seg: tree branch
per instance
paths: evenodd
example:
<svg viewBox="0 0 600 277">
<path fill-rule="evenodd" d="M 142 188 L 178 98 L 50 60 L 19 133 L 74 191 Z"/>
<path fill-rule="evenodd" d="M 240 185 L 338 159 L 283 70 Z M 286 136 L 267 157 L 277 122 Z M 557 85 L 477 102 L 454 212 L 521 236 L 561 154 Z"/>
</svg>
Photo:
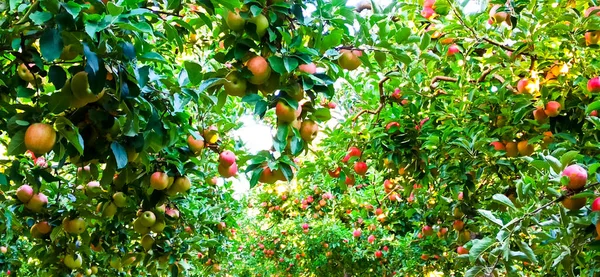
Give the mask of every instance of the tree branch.
<svg viewBox="0 0 600 277">
<path fill-rule="evenodd" d="M 378 108 L 377 109 L 373 111 L 364 109 L 359 112 L 352 120 L 352 121 L 356 121 L 360 116 L 366 113 L 377 115 L 378 118 L 381 111 L 385 105 L 386 99 L 383 86 L 386 81 L 390 80 L 390 76 L 387 76 L 385 77 L 379 81 L 378 86 L 380 99 Z"/>
</svg>

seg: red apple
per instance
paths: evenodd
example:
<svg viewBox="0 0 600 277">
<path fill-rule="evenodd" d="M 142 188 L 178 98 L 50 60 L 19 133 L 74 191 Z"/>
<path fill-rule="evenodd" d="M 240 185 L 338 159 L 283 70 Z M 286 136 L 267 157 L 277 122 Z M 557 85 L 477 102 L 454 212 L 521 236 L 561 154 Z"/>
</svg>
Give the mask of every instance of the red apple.
<svg viewBox="0 0 600 277">
<path fill-rule="evenodd" d="M 361 229 L 357 229 L 353 231 L 353 235 L 355 238 L 359 238 L 362 234 L 362 233 Z"/>
<path fill-rule="evenodd" d="M 595 199 L 592 204 L 591 209 L 593 212 L 600 211 L 600 197 L 599 197 Z"/>
<path fill-rule="evenodd" d="M 494 150 L 499 151 L 504 151 L 506 150 L 505 146 L 502 142 L 496 141 L 492 142 L 489 144 L 494 147 Z"/>
<path fill-rule="evenodd" d="M 549 117 L 555 117 L 559 115 L 561 107 L 560 103 L 556 101 L 549 101 L 546 105 L 546 107 L 544 111 Z"/>
<path fill-rule="evenodd" d="M 382 257 L 383 255 L 382 251 L 378 250 L 375 252 L 375 257 L 378 259 Z"/>
<path fill-rule="evenodd" d="M 395 127 L 397 129 L 401 128 L 399 123 L 394 121 L 395 122 L 390 122 L 386 125 L 385 129 L 387 130 L 385 131 L 389 131 L 391 128 Z"/>
<path fill-rule="evenodd" d="M 431 226 L 425 225 L 427 226 L 422 227 L 422 233 L 426 236 L 434 235 L 433 234 L 433 230 Z"/>
<path fill-rule="evenodd" d="M 459 231 L 463 230 L 464 226 L 464 222 L 461 220 L 455 220 L 453 224 L 453 229 L 457 231 Z"/>
<path fill-rule="evenodd" d="M 589 92 L 594 93 L 600 92 L 600 77 L 594 77 L 590 79 L 587 84 L 587 88 Z"/>
<path fill-rule="evenodd" d="M 315 74 L 316 72 L 317 67 L 316 66 L 314 63 L 310 63 L 308 64 L 302 64 L 298 66 L 298 70 L 305 73 L 310 74 Z"/>
<path fill-rule="evenodd" d="M 375 240 L 375 236 L 374 235 L 370 235 L 368 238 L 368 242 L 372 244 L 372 242 L 373 244 Z"/>
<path fill-rule="evenodd" d="M 535 120 L 539 123 L 541 124 L 545 123 L 548 117 L 548 116 L 542 107 L 538 107 L 537 109 L 533 111 L 533 115 Z"/>
<path fill-rule="evenodd" d="M 456 44 L 451 44 L 453 45 L 449 46 L 447 53 L 447 56 L 452 56 L 460 52 L 460 50 Z"/>
<path fill-rule="evenodd" d="M 366 163 L 364 162 L 358 162 L 354 165 L 354 169 L 357 174 L 363 176 L 365 175 L 368 169 L 368 167 Z"/>
<path fill-rule="evenodd" d="M 469 250 L 461 246 L 460 246 L 458 247 L 457 248 L 457 253 L 461 255 L 466 254 L 470 253 L 469 252 Z"/>
<path fill-rule="evenodd" d="M 588 174 L 587 176 L 587 171 L 580 166 L 578 165 L 570 165 L 563 170 L 562 175 L 563 176 L 567 176 L 569 179 L 569 183 L 567 184 L 567 188 L 573 190 L 579 190 L 583 188 L 587 182 Z"/>
<path fill-rule="evenodd" d="M 228 150 L 224 150 L 226 151 L 221 152 L 219 156 L 219 163 L 225 167 L 228 167 L 235 163 L 236 159 L 236 157 L 234 153 Z"/>
<path fill-rule="evenodd" d="M 30 200 L 33 196 L 34 192 L 32 187 L 26 184 L 24 184 L 17 189 L 16 193 L 17 197 L 21 202 L 26 203 L 30 201 Z"/>
</svg>

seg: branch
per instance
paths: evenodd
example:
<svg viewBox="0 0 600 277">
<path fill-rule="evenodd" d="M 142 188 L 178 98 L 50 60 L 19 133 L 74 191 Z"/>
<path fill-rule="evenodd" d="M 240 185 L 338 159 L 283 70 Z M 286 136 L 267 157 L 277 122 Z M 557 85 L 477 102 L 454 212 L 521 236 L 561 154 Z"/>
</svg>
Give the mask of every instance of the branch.
<svg viewBox="0 0 600 277">
<path fill-rule="evenodd" d="M 385 95 L 383 86 L 386 81 L 390 80 L 390 76 L 387 76 L 385 77 L 379 81 L 378 85 L 380 98 L 379 105 L 377 109 L 373 111 L 364 109 L 359 112 L 352 120 L 352 121 L 356 121 L 360 116 L 366 113 L 377 115 L 378 118 L 381 111 L 385 105 L 386 96 Z"/>
<path fill-rule="evenodd" d="M 39 1 L 37 0 L 35 0 L 24 15 L 15 25 L 19 25 L 24 23 L 29 17 L 32 12 L 36 9 L 37 9 L 38 5 L 39 5 Z"/>
<path fill-rule="evenodd" d="M 445 76 L 435 76 L 432 80 L 430 85 L 430 89 L 433 91 L 437 86 L 435 84 L 441 81 L 450 82 L 458 82 L 458 78 L 456 78 Z M 487 70 L 483 71 L 481 76 L 477 79 L 468 80 L 469 83 L 473 83 L 477 84 L 482 82 L 485 81 L 486 77 L 493 71 L 493 68 L 488 68 Z M 495 74 L 491 76 L 497 80 L 504 84 L 505 83 L 505 79 L 499 75 Z M 510 84 L 506 84 L 506 88 L 512 91 L 516 91 Z"/>
</svg>

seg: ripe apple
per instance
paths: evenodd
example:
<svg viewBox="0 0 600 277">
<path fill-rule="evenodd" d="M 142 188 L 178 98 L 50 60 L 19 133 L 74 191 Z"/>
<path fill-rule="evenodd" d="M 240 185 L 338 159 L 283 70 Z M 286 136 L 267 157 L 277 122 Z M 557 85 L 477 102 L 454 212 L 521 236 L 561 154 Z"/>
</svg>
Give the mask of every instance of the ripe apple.
<svg viewBox="0 0 600 277">
<path fill-rule="evenodd" d="M 247 61 L 246 66 L 253 76 L 248 79 L 249 82 L 256 85 L 260 85 L 265 83 L 269 78 L 271 74 L 271 69 L 266 59 L 261 56 L 255 56 Z"/>
<path fill-rule="evenodd" d="M 226 23 L 229 28 L 230 29 L 234 31 L 240 31 L 244 30 L 245 22 L 245 20 L 241 17 L 239 13 L 239 9 L 234 10 L 236 11 L 229 11 L 226 18 L 225 19 Z"/>
<path fill-rule="evenodd" d="M 522 79 L 517 82 L 517 90 L 519 94 L 527 93 L 532 94 L 533 94 L 539 91 L 539 85 L 535 82 L 529 79 L 525 78 Z"/>
<path fill-rule="evenodd" d="M 562 176 L 567 176 L 569 179 L 569 183 L 567 184 L 567 188 L 571 190 L 579 190 L 583 188 L 587 182 L 588 176 L 587 171 L 579 165 L 574 164 L 565 168 L 562 173 Z"/>
<path fill-rule="evenodd" d="M 359 67 L 362 63 L 358 56 L 355 54 L 359 53 L 362 54 L 362 52 L 360 51 L 353 51 L 345 49 L 342 49 L 340 52 L 341 54 L 338 60 L 338 64 L 344 69 L 349 70 L 353 70 Z"/>
<path fill-rule="evenodd" d="M 464 222 L 461 220 L 455 220 L 453 224 L 453 229 L 457 231 L 462 231 L 464 227 Z"/>
<path fill-rule="evenodd" d="M 386 126 L 385 128 L 389 133 L 390 129 L 395 128 L 395 129 L 397 132 L 400 128 L 400 124 L 398 122 L 392 121 L 394 122 L 389 122 Z"/>
<path fill-rule="evenodd" d="M 310 63 L 306 64 L 302 64 L 298 66 L 298 70 L 301 72 L 303 72 L 309 74 L 315 74 L 316 72 L 317 67 L 316 66 L 314 63 Z"/>
<path fill-rule="evenodd" d="M 246 95 L 247 91 L 246 92 L 247 86 L 247 81 L 237 72 L 232 72 L 227 75 L 225 84 L 224 85 L 224 89 L 225 91 L 228 95 L 242 97 Z"/>
<path fill-rule="evenodd" d="M 600 211 L 600 197 L 596 198 L 593 202 L 591 206 L 591 209 L 593 212 Z"/>
<path fill-rule="evenodd" d="M 5 254 L 8 252 L 8 248 L 5 246 L 1 246 L 0 249 L 0 253 Z"/>
<path fill-rule="evenodd" d="M 163 190 L 167 188 L 169 183 L 169 177 L 166 173 L 162 172 L 155 172 L 151 175 L 150 180 L 150 185 L 153 189 L 158 190 Z"/>
<path fill-rule="evenodd" d="M 600 41 L 600 30 L 596 30 L 598 31 L 593 31 L 587 32 L 585 33 L 585 37 L 586 45 L 595 45 L 599 43 Z"/>
<path fill-rule="evenodd" d="M 187 139 L 188 147 L 194 154 L 198 155 L 200 152 L 204 147 L 204 140 L 198 133 L 199 139 L 194 139 L 196 138 L 192 135 L 189 135 Z"/>
<path fill-rule="evenodd" d="M 191 183 L 188 177 L 184 176 L 181 176 L 176 178 L 172 185 L 168 190 L 169 194 L 173 195 L 174 194 L 187 192 L 191 187 Z"/>
<path fill-rule="evenodd" d="M 69 220 L 70 219 L 63 220 L 63 228 L 64 228 L 66 232 L 71 234 L 76 235 L 82 234 L 85 230 L 87 226 L 85 225 L 87 225 L 84 219 L 80 218 L 75 218 L 77 219 Z"/>
<path fill-rule="evenodd" d="M 589 92 L 594 93 L 600 92 L 600 77 L 594 77 L 590 79 L 587 84 L 587 88 Z"/>
<path fill-rule="evenodd" d="M 42 123 L 34 123 L 28 127 L 25 134 L 24 143 L 27 149 L 31 151 L 37 155 L 42 155 L 50 151 L 54 147 L 56 140 L 56 133 L 54 129 L 51 125 Z"/>
<path fill-rule="evenodd" d="M 19 77 L 23 80 L 27 82 L 33 82 L 35 79 L 34 75 L 31 73 L 25 64 L 20 64 L 18 68 L 17 69 L 17 73 Z"/>
<path fill-rule="evenodd" d="M 48 198 L 42 193 L 37 193 L 39 194 L 34 194 L 27 204 L 24 206 L 28 209 L 34 212 L 41 212 L 43 207 L 45 207 L 48 203 Z"/>
<path fill-rule="evenodd" d="M 508 25 L 512 24 L 510 22 L 510 16 L 507 12 L 501 11 L 503 12 L 497 12 L 497 10 L 502 6 L 500 5 L 494 5 L 490 10 L 489 14 L 491 23 L 500 24 L 505 21 Z"/>
<path fill-rule="evenodd" d="M 137 219 L 139 220 L 141 225 L 149 228 L 150 227 L 154 225 L 156 221 L 156 217 L 154 213 L 150 211 L 146 211 L 142 213 L 142 215 Z"/>
<path fill-rule="evenodd" d="M 329 170 L 328 173 L 332 178 L 339 178 L 341 172 L 341 168 L 339 166 L 337 169 L 333 170 Z"/>
<path fill-rule="evenodd" d="M 306 120 L 301 123 L 300 131 L 300 135 L 302 139 L 309 143 L 313 141 L 316 137 L 318 133 L 319 129 L 319 127 L 317 123 L 312 120 Z"/>
<path fill-rule="evenodd" d="M 427 19 L 429 19 L 435 15 L 435 10 L 430 7 L 424 7 L 421 11 L 421 15 Z"/>
<path fill-rule="evenodd" d="M 279 101 L 276 106 L 275 110 L 278 121 L 282 123 L 290 123 L 294 121 L 300 115 L 301 111 L 302 110 L 300 105 L 299 105 L 297 110 L 295 110 L 285 102 L 283 101 Z"/>
<path fill-rule="evenodd" d="M 261 38 L 267 33 L 267 31 L 268 27 L 269 29 L 269 21 L 265 15 L 261 14 L 257 15 L 257 16 L 250 18 L 248 22 L 252 23 L 256 25 L 256 33 L 260 39 Z"/>
<path fill-rule="evenodd" d="M 523 140 L 523 141 L 518 142 L 517 147 L 519 154 L 523 156 L 530 156 L 534 151 L 534 146 L 530 144 L 529 145 L 527 140 Z"/>
<path fill-rule="evenodd" d="M 433 234 L 433 230 L 431 226 L 425 225 L 427 226 L 422 227 L 422 233 L 426 236 L 434 235 Z"/>
<path fill-rule="evenodd" d="M 233 165 L 228 166 L 221 164 L 218 167 L 218 171 L 220 175 L 224 178 L 227 178 L 232 177 L 237 175 L 238 168 L 236 163 L 231 164 Z"/>
<path fill-rule="evenodd" d="M 519 153 L 517 143 L 513 142 L 508 142 L 505 144 L 506 152 L 506 156 L 511 157 L 517 157 Z"/>
<path fill-rule="evenodd" d="M 361 229 L 357 229 L 353 231 L 353 235 L 355 238 L 359 238 L 362 234 L 362 233 Z"/>
<path fill-rule="evenodd" d="M 546 105 L 546 107 L 544 111 L 549 117 L 555 117 L 559 115 L 561 107 L 560 103 L 556 101 L 549 101 Z"/>
<path fill-rule="evenodd" d="M 368 238 L 368 242 L 372 244 L 374 243 L 375 239 L 376 239 L 374 235 L 370 235 Z"/>
<path fill-rule="evenodd" d="M 85 187 L 85 192 L 88 196 L 92 197 L 96 195 L 101 192 L 102 192 L 102 188 L 99 182 L 97 181 L 91 181 L 87 183 Z"/>
<path fill-rule="evenodd" d="M 67 254 L 64 258 L 64 263 L 68 268 L 73 269 L 77 269 L 81 267 L 82 265 L 82 257 L 78 254 Z"/>
<path fill-rule="evenodd" d="M 149 234 L 147 234 L 142 237 L 141 244 L 144 249 L 144 250 L 148 251 L 153 248 L 151 247 L 153 246 L 155 241 L 153 237 Z"/>
<path fill-rule="evenodd" d="M 368 167 L 366 163 L 364 162 L 357 162 L 356 164 L 355 162 L 354 168 L 355 172 L 359 175 L 364 176 L 366 173 L 368 169 Z"/>
<path fill-rule="evenodd" d="M 447 53 L 447 56 L 452 56 L 460 52 L 460 50 L 456 44 L 451 44 L 453 45 L 449 46 Z"/>
<path fill-rule="evenodd" d="M 117 206 L 112 202 L 107 202 L 103 210 L 102 215 L 105 218 L 113 218 L 117 211 Z"/>
<path fill-rule="evenodd" d="M 34 225 L 37 230 L 40 234 L 45 235 L 51 232 L 52 228 L 50 224 L 46 221 L 42 221 L 35 224 Z"/>
<path fill-rule="evenodd" d="M 203 137 L 206 144 L 216 144 L 219 138 L 218 134 L 218 130 L 216 126 L 211 126 L 207 129 L 203 130 Z"/>
<path fill-rule="evenodd" d="M 30 201 L 34 194 L 33 188 L 30 186 L 26 184 L 24 184 L 17 189 L 16 193 L 17 197 L 21 202 L 26 203 Z"/>
<path fill-rule="evenodd" d="M 422 254 L 421 257 L 421 259 L 426 261 L 427 260 L 429 259 L 429 255 L 425 254 Z"/>
<path fill-rule="evenodd" d="M 457 248 L 457 253 L 461 255 L 465 254 L 469 254 L 469 250 L 463 247 L 464 246 L 460 246 L 458 247 Z"/>
<path fill-rule="evenodd" d="M 582 209 L 580 208 L 584 207 L 587 201 L 587 199 L 585 197 L 581 198 L 577 198 L 567 197 L 561 202 L 565 208 L 566 208 L 572 211 L 576 211 Z"/>
<path fill-rule="evenodd" d="M 376 251 L 375 252 L 375 257 L 378 259 L 382 257 L 383 255 L 382 251 L 378 250 Z"/>
<path fill-rule="evenodd" d="M 236 162 L 236 157 L 235 155 L 232 151 L 226 150 L 222 152 L 221 152 L 219 156 L 219 163 L 224 166 L 228 167 Z"/>
<path fill-rule="evenodd" d="M 505 146 L 502 142 L 496 141 L 492 142 L 489 144 L 494 147 L 494 150 L 499 151 L 504 151 L 506 150 Z"/>
<path fill-rule="evenodd" d="M 348 149 L 348 156 L 353 157 L 360 157 L 361 155 L 361 150 L 356 147 L 353 146 Z"/>
<path fill-rule="evenodd" d="M 127 206 L 127 196 L 122 192 L 117 192 L 113 194 L 112 198 L 114 203 L 117 207 L 122 208 Z"/>
<path fill-rule="evenodd" d="M 533 115 L 535 120 L 540 124 L 541 124 L 545 123 L 548 117 L 548 116 L 542 107 L 539 107 L 533 111 Z"/>
</svg>

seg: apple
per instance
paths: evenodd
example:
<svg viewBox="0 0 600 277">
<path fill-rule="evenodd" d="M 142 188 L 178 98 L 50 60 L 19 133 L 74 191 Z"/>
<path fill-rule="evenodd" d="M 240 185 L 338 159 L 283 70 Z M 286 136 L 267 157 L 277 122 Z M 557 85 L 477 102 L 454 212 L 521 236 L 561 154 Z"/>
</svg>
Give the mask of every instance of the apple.
<svg viewBox="0 0 600 277">
<path fill-rule="evenodd" d="M 517 147 L 519 154 L 523 156 L 530 156 L 534 151 L 534 146 L 530 144 L 529 145 L 527 140 L 523 140 L 523 141 L 518 142 Z"/>
<path fill-rule="evenodd" d="M 447 53 L 447 56 L 452 56 L 460 52 L 460 50 L 456 44 L 451 44 L 453 45 L 449 46 Z"/>
<path fill-rule="evenodd" d="M 593 212 L 600 211 L 600 197 L 596 198 L 593 202 L 591 206 L 591 209 Z"/>
<path fill-rule="evenodd" d="M 220 175 L 224 178 L 229 178 L 237 175 L 238 168 L 236 163 L 234 162 L 232 165 L 228 166 L 221 164 L 218 167 L 218 171 Z"/>
<path fill-rule="evenodd" d="M 589 92 L 594 93 L 600 92 L 600 77 L 594 77 L 590 79 L 587 84 L 587 88 Z"/>
<path fill-rule="evenodd" d="M 181 176 L 176 178 L 172 185 L 169 189 L 169 193 L 172 194 L 183 193 L 188 191 L 191 187 L 191 183 L 188 177 L 184 176 Z"/>
<path fill-rule="evenodd" d="M 225 19 L 227 25 L 231 30 L 236 31 L 240 31 L 244 30 L 245 22 L 245 21 L 239 14 L 239 9 L 234 10 L 236 11 L 229 11 L 226 18 Z"/>
<path fill-rule="evenodd" d="M 21 202 L 26 203 L 30 201 L 34 194 L 33 188 L 30 186 L 26 184 L 24 184 L 19 187 L 16 192 L 17 197 Z"/>
<path fill-rule="evenodd" d="M 292 123 L 301 113 L 302 109 L 300 105 L 299 105 L 297 110 L 295 110 L 285 102 L 283 101 L 279 101 L 276 105 L 275 110 L 278 121 L 285 124 L 286 123 Z"/>
<path fill-rule="evenodd" d="M 113 202 L 117 207 L 122 208 L 127 206 L 127 196 L 122 192 L 117 192 L 112 195 Z"/>
<path fill-rule="evenodd" d="M 78 254 L 67 254 L 64 258 L 64 263 L 68 268 L 73 269 L 77 269 L 81 267 L 82 265 L 82 257 Z"/>
<path fill-rule="evenodd" d="M 158 190 L 163 190 L 167 188 L 169 183 L 169 177 L 166 173 L 162 172 L 155 172 L 151 175 L 150 180 L 150 185 L 153 189 Z"/>
<path fill-rule="evenodd" d="M 203 136 L 205 143 L 210 144 L 216 144 L 219 138 L 218 134 L 218 130 L 216 126 L 211 126 L 207 129 L 203 130 Z"/>
<path fill-rule="evenodd" d="M 65 46 L 64 46 L 60 56 L 60 59 L 67 61 L 69 61 L 75 59 L 79 54 L 79 53 L 76 48 L 77 48 L 76 45 L 72 44 L 70 44 Z"/>
<path fill-rule="evenodd" d="M 42 193 L 37 193 L 39 194 L 34 194 L 27 204 L 24 206 L 28 209 L 34 212 L 41 212 L 44 207 L 48 204 L 48 198 Z"/>
<path fill-rule="evenodd" d="M 140 220 L 141 225 L 149 228 L 150 227 L 154 225 L 156 221 L 156 217 L 154 213 L 150 211 L 146 211 L 142 213 L 142 215 L 137 219 Z"/>
<path fill-rule="evenodd" d="M 306 120 L 301 123 L 300 132 L 300 134 L 301 138 L 307 142 L 312 142 L 316 137 L 318 133 L 319 129 L 319 127 L 317 123 L 312 120 Z"/>
<path fill-rule="evenodd" d="M 153 246 L 155 241 L 153 237 L 149 234 L 147 234 L 143 236 L 141 240 L 141 244 L 144 249 L 144 250 L 148 251 L 153 248 L 151 247 Z"/>
<path fill-rule="evenodd" d="M 434 8 L 434 7 L 436 0 L 425 0 L 423 4 L 423 7 Z"/>
<path fill-rule="evenodd" d="M 587 199 L 585 197 L 581 198 L 577 198 L 567 197 L 561 202 L 565 208 L 566 208 L 572 211 L 576 211 L 582 209 L 580 208 L 584 207 L 587 201 Z"/>
<path fill-rule="evenodd" d="M 8 252 L 8 248 L 4 246 L 1 246 L 0 249 L 0 253 L 5 254 Z"/>
<path fill-rule="evenodd" d="M 226 150 L 222 152 L 221 152 L 219 156 L 219 162 L 220 164 L 228 167 L 229 166 L 236 162 L 236 158 L 235 154 L 231 151 L 230 150 Z"/>
<path fill-rule="evenodd" d="M 545 123 L 548 117 L 543 108 L 544 107 L 539 107 L 533 111 L 533 115 L 535 120 L 540 124 L 541 124 Z"/>
<path fill-rule="evenodd" d="M 353 231 L 353 235 L 355 238 L 359 238 L 362 234 L 362 233 L 361 229 L 357 229 Z"/>
<path fill-rule="evenodd" d="M 457 248 L 457 253 L 461 255 L 465 254 L 469 254 L 469 250 L 463 247 L 464 246 L 460 246 L 458 247 Z"/>
<path fill-rule="evenodd" d="M 87 183 L 85 187 L 85 192 L 88 196 L 92 197 L 96 195 L 101 192 L 102 192 L 102 189 L 100 183 L 97 181 L 91 181 Z"/>
<path fill-rule="evenodd" d="M 225 84 L 224 85 L 224 89 L 227 94 L 231 96 L 235 96 L 242 97 L 246 95 L 247 91 L 247 81 L 243 78 L 241 76 L 238 72 L 232 72 L 227 75 Z"/>
<path fill-rule="evenodd" d="M 424 7 L 421 11 L 421 15 L 427 19 L 429 19 L 435 15 L 435 10 L 430 7 Z"/>
<path fill-rule="evenodd" d="M 507 142 L 505 145 L 506 151 L 506 155 L 509 157 L 517 157 L 519 153 L 517 143 L 513 142 Z"/>
<path fill-rule="evenodd" d="M 421 257 L 421 259 L 426 261 L 427 260 L 429 259 L 429 255 L 425 254 L 422 254 Z"/>
<path fill-rule="evenodd" d="M 269 21 L 266 16 L 262 15 L 264 14 L 260 14 L 256 16 L 249 19 L 249 22 L 255 24 L 256 26 L 256 33 L 260 39 L 261 38 L 267 33 L 267 31 L 268 27 L 269 29 Z"/>
<path fill-rule="evenodd" d="M 331 109 L 335 109 L 336 107 L 336 103 L 332 102 L 330 102 L 327 104 L 327 108 Z"/>
<path fill-rule="evenodd" d="M 461 220 L 455 220 L 453 224 L 453 229 L 457 231 L 462 231 L 464 227 L 464 222 Z"/>
<path fill-rule="evenodd" d="M 301 72 L 303 72 L 309 74 L 315 74 L 317 70 L 317 68 L 315 64 L 311 62 L 311 63 L 306 64 L 302 64 L 298 66 L 298 70 Z"/>
<path fill-rule="evenodd" d="M 375 240 L 376 239 L 374 235 L 372 235 L 368 236 L 368 239 L 367 239 L 369 243 L 373 244 Z"/>
<path fill-rule="evenodd" d="M 390 129 L 395 128 L 396 132 L 397 131 L 400 129 L 400 125 L 399 123 L 394 121 L 395 122 L 389 122 L 386 126 L 385 128 L 389 133 Z"/>
<path fill-rule="evenodd" d="M 51 225 L 46 221 L 42 221 L 35 224 L 34 225 L 37 230 L 40 234 L 45 235 L 50 233 L 52 229 Z"/>
<path fill-rule="evenodd" d="M 579 190 L 583 188 L 587 182 L 588 176 L 587 171 L 579 165 L 574 164 L 565 168 L 562 173 L 562 176 L 567 176 L 569 179 L 569 183 L 567 184 L 567 188 L 571 190 Z"/>
<path fill-rule="evenodd" d="M 364 176 L 366 173 L 368 169 L 368 167 L 366 163 L 364 162 L 357 162 L 356 164 L 355 162 L 354 168 L 355 172 L 359 175 Z"/>
<path fill-rule="evenodd" d="M 105 90 L 103 90 L 97 95 L 92 92 L 89 86 L 88 73 L 84 71 L 80 71 L 73 76 L 70 81 L 71 86 L 70 87 L 73 97 L 82 102 L 88 103 L 92 103 L 97 101 L 104 96 Z"/>
<path fill-rule="evenodd" d="M 150 229 L 153 232 L 158 233 L 162 233 L 166 225 L 164 220 L 157 220 L 154 225 L 151 226 Z"/>
<path fill-rule="evenodd" d="M 359 67 L 362 63 L 357 54 L 360 53 L 362 56 L 362 52 L 358 50 L 350 51 L 352 50 L 342 49 L 340 52 L 341 54 L 338 60 L 338 64 L 344 69 L 349 70 L 353 70 Z"/>
<path fill-rule="evenodd" d="M 355 184 L 355 180 L 353 176 L 346 176 L 345 183 L 345 184 L 350 186 Z"/>
<path fill-rule="evenodd" d="M 494 150 L 499 151 L 504 151 L 506 150 L 505 146 L 502 142 L 496 141 L 492 142 L 489 144 L 494 147 Z"/>
<path fill-rule="evenodd" d="M 585 36 L 586 45 L 594 45 L 598 44 L 599 41 L 600 43 L 600 30 L 595 31 L 587 32 L 586 31 Z"/>
<path fill-rule="evenodd" d="M 598 115 L 598 111 L 596 110 L 592 110 L 594 111 L 591 111 L 589 115 L 592 116 L 597 117 Z"/>
<path fill-rule="evenodd" d="M 584 13 L 584 17 L 589 17 L 591 15 L 600 15 L 600 7 L 596 6 L 590 6 Z M 599 11 L 598 12 L 594 13 L 595 11 Z M 592 14 L 593 13 L 595 14 Z"/>
<path fill-rule="evenodd" d="M 497 12 L 497 10 L 502 6 L 500 5 L 494 5 L 490 10 L 489 14 L 491 23 L 500 24 L 503 22 L 505 22 L 510 25 L 510 15 L 506 12 Z"/>
<path fill-rule="evenodd" d="M 517 87 L 517 92 L 520 94 L 526 93 L 533 94 L 539 91 L 539 85 L 535 82 L 529 79 L 525 78 L 518 80 Z"/>
<path fill-rule="evenodd" d="M 56 132 L 52 126 L 48 124 L 40 123 L 34 123 L 28 127 L 25 133 L 24 142 L 26 148 L 32 152 L 37 155 L 42 155 L 50 151 L 54 147 L 56 140 Z"/>
<path fill-rule="evenodd" d="M 102 216 L 106 218 L 113 218 L 117 211 L 117 206 L 112 202 L 107 202 L 105 205 L 104 210 L 103 208 Z"/>
<path fill-rule="evenodd" d="M 339 166 L 337 169 L 333 170 L 329 170 L 328 173 L 332 178 L 339 178 L 339 177 L 341 173 L 341 169 Z"/>
<path fill-rule="evenodd" d="M 19 77 L 23 80 L 27 82 L 33 82 L 35 79 L 34 75 L 32 74 L 25 64 L 20 64 L 17 69 L 17 73 Z"/>
<path fill-rule="evenodd" d="M 260 85 L 265 83 L 269 78 L 271 74 L 271 69 L 266 59 L 261 56 L 254 56 L 246 62 L 246 66 L 253 76 L 248 79 L 249 82 L 256 85 Z"/>
<path fill-rule="evenodd" d="M 85 225 L 87 225 L 84 219 L 80 218 L 78 218 L 71 220 L 67 219 L 63 220 L 63 227 L 66 232 L 71 234 L 76 235 L 82 234 L 85 230 L 87 226 Z"/>
<path fill-rule="evenodd" d="M 348 149 L 348 156 L 353 157 L 360 157 L 361 155 L 361 150 L 356 147 L 353 146 Z"/>
<path fill-rule="evenodd" d="M 555 101 L 549 101 L 546 105 L 546 107 L 544 111 L 549 117 L 555 117 L 559 115 L 561 107 L 561 105 L 559 102 Z"/>
<path fill-rule="evenodd" d="M 433 234 L 433 230 L 431 226 L 425 225 L 427 226 L 422 227 L 422 233 L 426 236 L 434 235 Z"/>
<path fill-rule="evenodd" d="M 277 180 L 273 174 L 273 172 L 268 166 L 264 166 L 260 176 L 259 178 L 259 182 L 264 183 L 272 184 L 276 182 Z"/>
<path fill-rule="evenodd" d="M 200 137 L 199 139 L 194 139 L 196 138 L 192 135 L 189 135 L 187 139 L 188 147 L 194 154 L 198 155 L 200 152 L 204 147 L 204 139 L 198 134 L 196 135 Z"/>
</svg>

